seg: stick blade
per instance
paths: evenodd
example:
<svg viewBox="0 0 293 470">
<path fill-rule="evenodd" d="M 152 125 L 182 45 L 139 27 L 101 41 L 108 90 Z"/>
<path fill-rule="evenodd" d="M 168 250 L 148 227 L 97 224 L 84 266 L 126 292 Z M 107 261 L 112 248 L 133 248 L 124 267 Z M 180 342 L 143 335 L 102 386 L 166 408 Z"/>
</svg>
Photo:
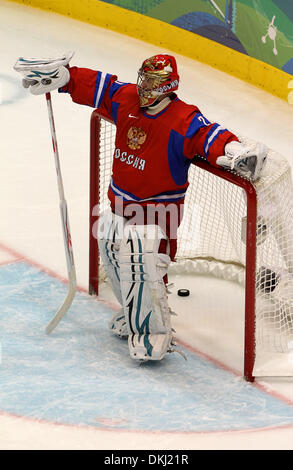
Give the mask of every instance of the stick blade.
<svg viewBox="0 0 293 470">
<path fill-rule="evenodd" d="M 55 328 L 59 323 L 65 315 L 69 309 L 74 299 L 76 291 L 75 270 L 75 271 L 70 273 L 70 280 L 69 289 L 66 297 L 63 302 L 63 303 L 59 309 L 51 320 L 46 327 L 45 332 L 46 330 L 46 334 L 50 334 Z"/>
</svg>

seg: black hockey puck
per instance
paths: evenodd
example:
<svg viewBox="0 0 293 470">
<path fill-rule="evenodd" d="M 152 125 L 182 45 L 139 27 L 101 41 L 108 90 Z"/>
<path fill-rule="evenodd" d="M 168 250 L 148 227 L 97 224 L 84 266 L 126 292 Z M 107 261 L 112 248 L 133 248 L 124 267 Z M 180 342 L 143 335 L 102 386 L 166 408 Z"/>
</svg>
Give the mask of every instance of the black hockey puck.
<svg viewBox="0 0 293 470">
<path fill-rule="evenodd" d="M 190 295 L 190 291 L 187 289 L 180 289 L 177 291 L 177 295 L 182 297 L 186 297 Z"/>
</svg>

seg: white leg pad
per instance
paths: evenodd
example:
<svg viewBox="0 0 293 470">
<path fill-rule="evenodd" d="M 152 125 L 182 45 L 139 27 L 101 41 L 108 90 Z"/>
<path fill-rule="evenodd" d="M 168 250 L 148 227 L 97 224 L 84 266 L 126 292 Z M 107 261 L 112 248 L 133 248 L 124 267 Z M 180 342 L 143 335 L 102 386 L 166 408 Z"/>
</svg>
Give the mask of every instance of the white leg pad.
<svg viewBox="0 0 293 470">
<path fill-rule="evenodd" d="M 163 279 L 170 263 L 170 256 L 158 252 L 160 241 L 167 238 L 161 228 L 155 225 L 137 226 L 126 224 L 124 231 L 124 236 L 120 246 L 120 278 L 123 306 L 126 317 L 129 336 L 128 342 L 130 355 L 133 359 L 146 360 L 161 360 L 169 348 L 172 337 L 172 331 L 165 283 Z"/>
<path fill-rule="evenodd" d="M 123 308 L 121 310 L 112 317 L 109 323 L 109 329 L 116 335 L 122 338 L 126 338 L 128 336 L 128 332 L 126 319 Z"/>
<path fill-rule="evenodd" d="M 110 283 L 113 291 L 119 303 L 122 305 L 122 299 L 120 283 L 120 273 L 119 254 L 121 241 L 123 237 L 123 232 L 126 220 L 125 218 L 114 214 L 110 211 L 106 211 L 99 217 L 98 236 L 98 242 L 100 255 Z"/>
</svg>

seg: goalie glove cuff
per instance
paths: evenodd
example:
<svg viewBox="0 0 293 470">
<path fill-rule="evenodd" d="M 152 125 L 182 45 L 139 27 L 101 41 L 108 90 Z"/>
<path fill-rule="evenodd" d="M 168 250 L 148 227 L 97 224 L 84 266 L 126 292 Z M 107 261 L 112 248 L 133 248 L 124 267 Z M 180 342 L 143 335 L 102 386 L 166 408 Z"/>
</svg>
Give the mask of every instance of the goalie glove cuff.
<svg viewBox="0 0 293 470">
<path fill-rule="evenodd" d="M 73 56 L 75 52 L 69 52 L 58 58 L 43 58 L 39 59 L 33 58 L 26 58 L 20 57 L 14 66 L 14 68 L 16 71 L 21 73 L 30 72 L 33 70 L 46 72 L 57 68 L 61 66 L 65 66 L 69 64 L 69 62 Z"/>
</svg>

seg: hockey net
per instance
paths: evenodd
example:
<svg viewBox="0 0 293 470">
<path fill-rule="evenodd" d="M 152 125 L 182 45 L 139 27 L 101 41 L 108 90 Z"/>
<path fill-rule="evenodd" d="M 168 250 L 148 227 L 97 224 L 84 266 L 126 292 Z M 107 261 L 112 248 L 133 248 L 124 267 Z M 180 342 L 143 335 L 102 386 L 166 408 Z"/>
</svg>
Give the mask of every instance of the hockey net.
<svg viewBox="0 0 293 470">
<path fill-rule="evenodd" d="M 232 284 L 236 282 L 243 287 L 245 303 L 244 314 L 239 321 L 243 322 L 243 345 L 244 375 L 246 379 L 252 381 L 257 376 L 293 376 L 293 193 L 290 167 L 286 159 L 271 149 L 263 176 L 254 184 L 234 173 L 213 167 L 200 158 L 195 158 L 189 170 L 189 187 L 186 195 L 184 217 L 179 229 L 176 262 L 171 265 L 170 274 L 187 273 L 192 276 L 205 276 L 219 278 Z M 97 221 L 98 212 L 109 207 L 107 192 L 111 175 L 112 159 L 115 148 L 115 135 L 116 129 L 113 123 L 94 111 L 91 118 L 90 218 L 90 272 L 89 277 L 90 293 L 98 294 L 99 283 L 102 279 L 96 238 L 93 228 Z M 213 320 L 208 327 L 212 334 Z M 225 320 L 220 320 L 225 330 Z M 196 316 L 192 321 L 196 323 Z"/>
</svg>

